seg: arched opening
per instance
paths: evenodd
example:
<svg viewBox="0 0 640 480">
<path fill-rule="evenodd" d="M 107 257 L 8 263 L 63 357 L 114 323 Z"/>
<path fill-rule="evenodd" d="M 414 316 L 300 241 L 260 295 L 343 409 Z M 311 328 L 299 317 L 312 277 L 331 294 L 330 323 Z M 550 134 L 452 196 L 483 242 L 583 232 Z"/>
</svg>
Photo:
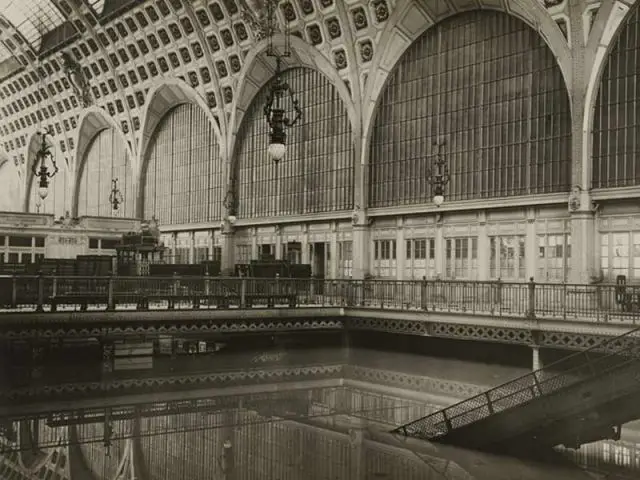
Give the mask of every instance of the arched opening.
<svg viewBox="0 0 640 480">
<path fill-rule="evenodd" d="M 629 16 L 613 46 L 603 71 L 596 102 L 594 117 L 592 163 L 592 188 L 608 188 L 640 185 L 640 58 L 638 54 L 640 47 L 640 9 L 636 6 Z"/>
<path fill-rule="evenodd" d="M 445 193 L 447 200 L 467 200 L 568 191 L 570 183 L 571 153 L 570 147 L 571 123 L 569 98 L 562 74 L 554 56 L 542 37 L 521 20 L 498 11 L 477 10 L 453 16 L 427 30 L 401 57 L 380 96 L 370 145 L 369 206 L 378 207 L 428 203 L 433 195 L 427 179 L 438 149 L 435 143 L 444 142 L 440 150 L 447 160 L 451 179 Z"/>
<path fill-rule="evenodd" d="M 224 196 L 224 166 L 221 158 L 219 145 L 213 126 L 204 111 L 198 106 L 191 103 L 185 103 L 175 107 L 166 114 L 159 123 L 149 142 L 144 161 L 140 184 L 142 191 L 142 213 L 145 219 L 155 217 L 163 225 L 190 224 L 218 220 L 222 218 L 222 204 Z"/>
<path fill-rule="evenodd" d="M 135 201 L 136 197 L 132 165 L 126 145 L 116 131 L 112 128 L 107 128 L 99 132 L 90 143 L 79 165 L 76 201 L 78 216 L 122 216 L 130 218 L 135 215 Z M 115 211 L 110 198 L 113 178 L 117 180 L 122 202 Z"/>
<path fill-rule="evenodd" d="M 313 69 L 296 67 L 285 71 L 282 75 L 294 91 L 303 109 L 303 116 L 297 124 L 287 130 L 287 154 L 276 166 L 268 154 L 269 128 L 263 113 L 268 93 L 268 86 L 262 88 L 254 99 L 245 116 L 238 135 L 237 157 L 235 166 L 237 173 L 238 215 L 242 217 L 265 217 L 281 215 L 292 215 L 347 210 L 353 208 L 353 193 L 355 153 L 353 145 L 351 123 L 346 109 L 335 86 L 321 73 Z"/>
</svg>

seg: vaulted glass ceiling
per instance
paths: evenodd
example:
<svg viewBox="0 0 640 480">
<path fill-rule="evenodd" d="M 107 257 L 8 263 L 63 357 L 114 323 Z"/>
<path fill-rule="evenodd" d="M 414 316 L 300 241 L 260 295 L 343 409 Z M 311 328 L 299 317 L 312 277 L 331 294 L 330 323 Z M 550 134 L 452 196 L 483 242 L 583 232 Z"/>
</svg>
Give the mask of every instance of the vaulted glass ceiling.
<svg viewBox="0 0 640 480">
<path fill-rule="evenodd" d="M 39 50 L 42 36 L 65 22 L 65 18 L 61 12 L 51 0 L 0 0 L 0 11 L 5 19 L 9 21 L 28 42 L 36 52 Z"/>
<path fill-rule="evenodd" d="M 53 1 L 49 0 L 0 0 L 0 17 L 12 24 L 37 53 L 40 49 L 42 38 L 45 34 L 52 31 L 64 23 L 67 19 Z M 11 46 L 15 46 L 15 42 L 9 39 L 10 45 L 5 41 L 0 43 L 0 63 L 13 55 Z M 96 15 L 100 15 L 104 8 L 105 0 L 86 0 L 86 4 L 92 8 Z"/>
</svg>

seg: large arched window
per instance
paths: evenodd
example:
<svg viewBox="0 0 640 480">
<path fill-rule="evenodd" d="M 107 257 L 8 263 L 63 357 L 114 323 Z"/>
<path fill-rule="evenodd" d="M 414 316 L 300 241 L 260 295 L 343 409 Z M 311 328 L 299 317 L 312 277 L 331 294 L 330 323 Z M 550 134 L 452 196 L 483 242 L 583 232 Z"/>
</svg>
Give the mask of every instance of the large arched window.
<svg viewBox="0 0 640 480">
<path fill-rule="evenodd" d="M 87 215 L 94 216 L 123 216 L 131 218 L 135 216 L 135 198 L 133 173 L 130 159 L 124 140 L 114 129 L 110 128 L 102 131 L 95 136 L 90 145 L 80 166 L 77 201 L 79 216 Z M 117 179 L 123 201 L 118 210 L 113 210 L 110 198 L 113 179 Z"/>
<path fill-rule="evenodd" d="M 618 38 L 609 56 L 601 81 L 595 111 L 593 141 L 593 173 L 592 188 L 619 187 L 640 184 L 640 54 L 640 8 L 635 7 L 635 11 L 631 13 Z"/>
<path fill-rule="evenodd" d="M 437 152 L 436 139 L 445 142 L 440 151 L 448 162 L 451 179 L 445 193 L 447 200 L 465 200 L 564 191 L 570 188 L 570 142 L 571 126 L 568 94 L 559 68 L 553 54 L 539 34 L 518 19 L 497 11 L 473 11 L 458 15 L 432 27 L 409 47 L 394 69 L 381 95 L 373 129 L 370 150 L 370 177 L 369 204 L 374 207 L 428 203 L 432 194 L 427 178 Z"/>
<path fill-rule="evenodd" d="M 198 106 L 189 103 L 178 106 L 168 112 L 158 126 L 151 140 L 141 181 L 143 186 L 144 218 L 156 217 L 161 225 L 169 225 L 204 222 L 222 219 L 222 202 L 224 198 L 224 166 L 220 158 L 219 146 L 212 126 L 206 114 Z"/>
<path fill-rule="evenodd" d="M 269 140 L 269 128 L 262 112 L 269 89 L 265 87 L 255 98 L 246 114 L 238 139 L 238 167 L 239 216 L 244 217 L 287 215 L 345 210 L 353 208 L 353 172 L 355 155 L 352 140 L 351 127 L 345 107 L 336 89 L 325 76 L 314 70 L 306 68 L 294 68 L 283 73 L 284 78 L 296 93 L 304 113 L 301 121 L 287 131 L 287 153 L 276 167 L 267 152 Z"/>
</svg>

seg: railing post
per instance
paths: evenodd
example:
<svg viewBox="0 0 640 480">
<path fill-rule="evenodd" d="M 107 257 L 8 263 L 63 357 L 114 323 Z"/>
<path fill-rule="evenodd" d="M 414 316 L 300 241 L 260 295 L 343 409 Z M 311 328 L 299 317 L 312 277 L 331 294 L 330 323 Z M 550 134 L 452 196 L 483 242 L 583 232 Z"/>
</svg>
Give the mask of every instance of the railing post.
<svg viewBox="0 0 640 480">
<path fill-rule="evenodd" d="M 17 309 L 17 279 L 15 275 L 15 273 L 12 277 L 12 284 L 11 303 L 11 307 L 15 309 L 16 307 Z"/>
<path fill-rule="evenodd" d="M 494 412 L 493 404 L 489 395 L 489 392 L 485 392 L 484 395 L 486 397 L 488 410 L 490 414 L 493 414 Z"/>
<path fill-rule="evenodd" d="M 43 306 L 44 302 L 44 279 L 41 272 L 38 274 L 37 281 L 38 279 L 37 284 L 38 289 L 37 296 L 37 301 L 36 312 L 43 312 L 44 310 Z"/>
<path fill-rule="evenodd" d="M 168 309 L 174 309 L 174 301 L 177 296 L 178 288 L 178 274 L 179 273 L 175 272 L 173 274 L 173 278 L 171 286 L 170 293 L 168 300 Z"/>
<path fill-rule="evenodd" d="M 240 307 L 242 308 L 246 308 L 246 299 L 247 283 L 247 279 L 245 278 L 241 278 L 240 291 Z"/>
<path fill-rule="evenodd" d="M 530 280 L 528 284 L 528 303 L 527 318 L 531 319 L 535 319 L 536 309 L 536 285 L 534 281 L 534 277 L 530 277 Z"/>
<path fill-rule="evenodd" d="M 108 279 L 107 290 L 107 311 L 114 311 L 115 309 L 114 290 L 114 279 L 113 275 L 110 275 Z"/>
<path fill-rule="evenodd" d="M 442 412 L 446 428 L 447 428 L 447 433 L 452 431 L 453 430 L 451 422 L 447 414 L 447 410 L 445 408 Z"/>
</svg>

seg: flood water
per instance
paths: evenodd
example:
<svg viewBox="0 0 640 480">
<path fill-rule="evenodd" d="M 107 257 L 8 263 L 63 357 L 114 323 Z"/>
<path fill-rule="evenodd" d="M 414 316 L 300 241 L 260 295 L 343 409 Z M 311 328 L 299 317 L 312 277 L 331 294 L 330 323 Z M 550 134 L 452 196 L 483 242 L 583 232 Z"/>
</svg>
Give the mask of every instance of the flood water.
<svg viewBox="0 0 640 480">
<path fill-rule="evenodd" d="M 459 343 L 388 348 L 378 339 L 357 339 L 347 343 L 339 336 L 328 334 L 242 337 L 233 339 L 194 338 L 118 343 L 113 357 L 106 358 L 98 341 L 48 344 L 37 349 L 21 344 L 3 345 L 0 406 L 0 479 L 100 479 L 175 480 L 180 479 L 273 480 L 476 479 L 480 480 L 623 479 L 640 478 L 640 424 L 624 425 L 621 440 L 591 443 L 576 450 L 558 448 L 517 458 L 450 447 L 389 434 L 393 428 L 527 373 L 526 351 L 502 350 L 502 355 L 456 350 Z"/>
</svg>

